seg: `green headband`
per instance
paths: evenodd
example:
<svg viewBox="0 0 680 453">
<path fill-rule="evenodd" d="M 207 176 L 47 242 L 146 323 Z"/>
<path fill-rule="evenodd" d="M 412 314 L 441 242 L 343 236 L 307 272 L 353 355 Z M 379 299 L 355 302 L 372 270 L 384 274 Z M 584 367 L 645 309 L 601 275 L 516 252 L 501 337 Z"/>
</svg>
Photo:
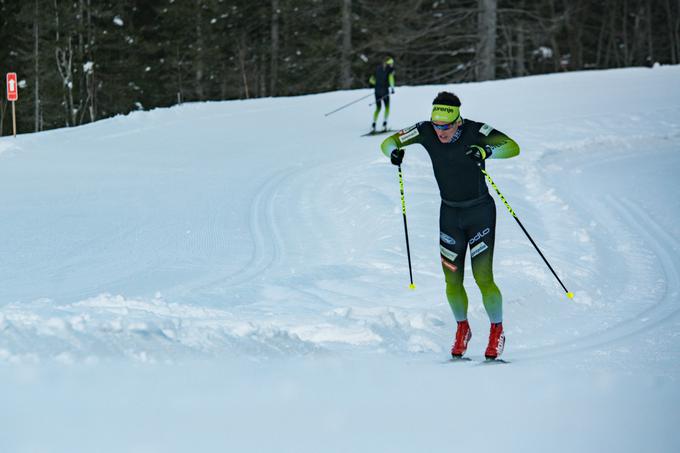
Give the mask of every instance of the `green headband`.
<svg viewBox="0 0 680 453">
<path fill-rule="evenodd" d="M 460 115 L 459 108 L 460 107 L 438 104 L 433 105 L 431 118 L 432 122 L 437 121 L 441 122 L 452 123 L 458 119 Z"/>
</svg>

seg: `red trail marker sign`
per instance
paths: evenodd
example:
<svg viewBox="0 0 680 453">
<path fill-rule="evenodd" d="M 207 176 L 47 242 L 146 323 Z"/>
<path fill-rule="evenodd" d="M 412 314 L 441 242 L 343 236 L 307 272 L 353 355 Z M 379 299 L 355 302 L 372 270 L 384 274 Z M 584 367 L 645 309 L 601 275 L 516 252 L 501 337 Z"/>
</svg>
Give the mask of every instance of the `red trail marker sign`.
<svg viewBox="0 0 680 453">
<path fill-rule="evenodd" d="M 18 90 L 17 73 L 7 73 L 7 100 L 13 102 L 18 100 Z"/>
<path fill-rule="evenodd" d="M 18 99 L 18 90 L 17 73 L 8 73 L 6 77 L 7 83 L 7 100 L 12 102 L 13 133 L 14 137 L 16 137 L 16 124 L 15 103 Z"/>
</svg>

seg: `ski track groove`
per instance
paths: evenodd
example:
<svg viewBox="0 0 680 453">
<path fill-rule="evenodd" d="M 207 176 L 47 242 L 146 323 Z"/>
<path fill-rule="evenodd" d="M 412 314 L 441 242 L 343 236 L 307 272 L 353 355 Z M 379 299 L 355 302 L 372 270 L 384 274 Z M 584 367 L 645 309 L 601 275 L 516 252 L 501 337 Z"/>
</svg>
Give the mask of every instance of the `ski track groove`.
<svg viewBox="0 0 680 453">
<path fill-rule="evenodd" d="M 272 176 L 268 177 L 264 185 L 254 194 L 248 216 L 248 230 L 253 242 L 253 249 L 251 255 L 245 263 L 227 276 L 204 278 L 192 284 L 185 284 L 168 292 L 177 292 L 175 298 L 182 299 L 189 294 L 207 291 L 212 293 L 216 290 L 220 290 L 220 295 L 224 295 L 228 289 L 246 284 L 260 277 L 264 272 L 281 263 L 284 253 L 283 238 L 275 223 L 277 195 L 283 182 L 297 172 L 296 168 L 288 168 L 277 172 Z M 229 257 L 225 256 L 225 260 Z"/>
<path fill-rule="evenodd" d="M 531 360 L 551 357 L 594 349 L 609 344 L 643 333 L 649 328 L 656 327 L 670 320 L 680 311 L 680 307 L 673 307 L 672 298 L 680 286 L 680 272 L 672 257 L 652 235 L 646 234 L 647 229 L 663 231 L 660 226 L 646 215 L 638 213 L 636 216 L 627 218 L 629 223 L 625 225 L 644 237 L 660 264 L 660 269 L 667 284 L 666 293 L 661 299 L 635 316 L 624 320 L 609 328 L 558 344 L 523 350 L 512 354 L 513 359 Z M 313 287 L 302 292 L 323 300 L 332 300 L 342 297 L 359 303 L 373 305 L 365 298 L 320 287 Z M 636 149 L 613 156 L 601 153 L 597 158 L 583 161 L 583 168 L 599 166 L 640 156 Z M 617 207 L 617 214 L 625 214 L 625 209 L 616 204 L 616 200 L 608 199 L 608 205 Z M 640 208 L 629 200 L 625 200 L 628 209 L 641 212 Z M 677 244 L 675 240 L 664 232 L 667 242 Z M 575 150 L 581 149 L 580 145 L 574 145 Z M 620 291 L 625 294 L 625 287 Z M 569 203 L 574 206 L 578 204 Z"/>
<path fill-rule="evenodd" d="M 282 239 L 273 219 L 276 195 L 283 182 L 296 172 L 291 169 L 281 171 L 269 178 L 263 187 L 255 194 L 249 216 L 249 231 L 253 241 L 253 252 L 247 263 L 233 274 L 214 283 L 223 286 L 238 286 L 249 282 L 254 279 L 280 261 L 282 252 Z"/>
<path fill-rule="evenodd" d="M 571 339 L 560 343 L 519 350 L 512 356 L 523 359 L 538 359 L 563 354 L 568 354 L 599 346 L 631 336 L 643 329 L 634 329 L 636 333 L 615 333 L 627 325 L 639 325 L 640 314 L 622 321 L 607 329 L 590 333 L 580 338 Z M 582 218 L 590 218 L 596 221 L 601 229 L 612 230 L 609 234 L 614 235 L 615 231 L 607 222 L 601 221 L 603 212 L 618 214 L 619 218 L 623 217 L 617 200 L 609 199 L 607 203 L 592 203 L 597 199 L 585 200 L 576 200 L 564 197 L 565 193 L 556 193 L 561 202 L 586 212 Z M 546 143 L 547 149 L 527 171 L 533 171 L 539 179 L 542 175 L 534 170 L 538 166 L 555 166 L 553 173 L 561 168 L 569 167 L 571 161 L 578 158 L 574 153 L 583 152 L 583 147 L 588 143 L 579 143 L 568 147 L 569 155 L 565 156 L 566 149 L 553 149 Z M 580 159 L 579 174 L 588 169 L 627 159 L 639 157 L 639 153 L 631 145 L 631 150 L 621 150 L 614 156 L 607 153 L 589 154 L 587 158 Z M 620 295 L 622 299 L 634 290 L 635 282 L 628 280 L 624 288 L 619 288 L 616 294 Z M 615 270 L 609 267 L 603 278 L 618 271 L 629 271 L 636 266 L 627 263 L 623 269 L 617 261 Z M 637 230 L 645 230 L 637 221 L 630 224 L 620 223 L 621 228 Z M 666 263 L 678 276 L 678 270 L 672 260 Z M 600 241 L 592 242 L 592 247 L 599 247 Z M 658 260 L 664 250 L 655 252 Z M 613 214 L 608 217 L 604 215 L 605 219 L 617 219 Z M 562 161 L 564 157 L 570 159 L 566 164 Z M 616 211 L 612 211 L 612 206 L 617 207 Z M 643 313 L 654 308 L 646 308 Z M 670 271 L 664 269 L 666 276 Z M 583 201 L 591 201 L 584 205 Z M 610 295 L 614 300 L 618 297 Z M 546 185 L 538 183 L 541 187 Z"/>
<path fill-rule="evenodd" d="M 641 237 L 646 245 L 654 254 L 660 264 L 659 268 L 666 284 L 664 295 L 650 307 L 630 318 L 620 322 L 610 328 L 565 343 L 518 352 L 514 357 L 524 360 L 551 357 L 590 350 L 634 336 L 660 326 L 674 318 L 680 311 L 680 305 L 677 300 L 680 287 L 680 269 L 674 259 L 673 253 L 668 251 L 664 244 L 671 244 L 675 250 L 680 249 L 679 242 L 669 234 L 636 203 L 625 198 L 615 198 L 611 196 L 606 196 L 608 206 L 612 206 L 617 213 L 626 220 L 628 225 Z"/>
</svg>

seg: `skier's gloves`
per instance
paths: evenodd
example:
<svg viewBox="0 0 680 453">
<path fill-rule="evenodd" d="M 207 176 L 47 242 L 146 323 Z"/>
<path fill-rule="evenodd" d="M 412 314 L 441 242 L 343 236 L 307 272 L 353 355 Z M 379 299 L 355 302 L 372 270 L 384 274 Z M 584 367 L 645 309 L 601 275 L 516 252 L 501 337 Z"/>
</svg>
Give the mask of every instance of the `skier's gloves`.
<svg viewBox="0 0 680 453">
<path fill-rule="evenodd" d="M 473 145 L 467 150 L 466 154 L 469 158 L 478 163 L 480 163 L 491 156 L 492 152 L 491 148 L 487 144 L 483 147 L 477 145 Z"/>
<path fill-rule="evenodd" d="M 391 152 L 390 157 L 390 159 L 392 164 L 398 166 L 402 163 L 404 155 L 404 150 L 402 149 L 395 149 Z"/>
<path fill-rule="evenodd" d="M 395 88 L 393 87 L 390 88 L 390 93 L 393 94 L 395 93 Z"/>
</svg>

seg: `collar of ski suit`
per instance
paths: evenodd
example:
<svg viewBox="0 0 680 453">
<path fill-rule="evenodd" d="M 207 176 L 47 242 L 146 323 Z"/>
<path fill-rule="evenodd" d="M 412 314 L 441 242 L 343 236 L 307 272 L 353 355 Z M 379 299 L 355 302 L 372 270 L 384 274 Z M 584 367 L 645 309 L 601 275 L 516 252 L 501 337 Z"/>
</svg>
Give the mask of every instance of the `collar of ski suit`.
<svg viewBox="0 0 680 453">
<path fill-rule="evenodd" d="M 453 143 L 459 139 L 462 134 L 463 124 L 461 123 L 457 130 L 449 142 L 449 143 Z"/>
</svg>

